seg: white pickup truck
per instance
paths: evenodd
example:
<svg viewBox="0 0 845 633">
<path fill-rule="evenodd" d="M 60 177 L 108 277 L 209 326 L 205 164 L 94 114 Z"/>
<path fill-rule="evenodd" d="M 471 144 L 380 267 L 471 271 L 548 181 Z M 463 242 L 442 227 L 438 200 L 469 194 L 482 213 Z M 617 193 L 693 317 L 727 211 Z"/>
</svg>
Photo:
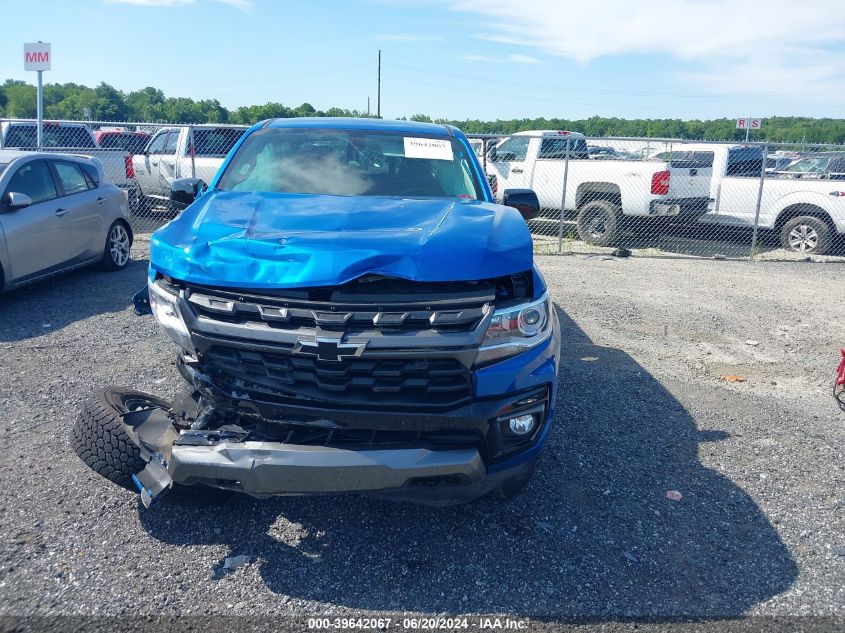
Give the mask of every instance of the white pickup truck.
<svg viewBox="0 0 845 633">
<path fill-rule="evenodd" d="M 519 188 L 531 188 L 537 193 L 542 209 L 550 211 L 557 227 L 562 200 L 567 140 L 569 144 L 569 163 L 564 213 L 576 214 L 578 235 L 588 243 L 605 246 L 614 242 L 627 219 L 641 222 L 648 218 L 669 218 L 693 221 L 706 212 L 709 204 L 711 168 L 673 164 L 662 161 L 611 160 L 589 159 L 585 135 L 566 131 L 539 130 L 520 132 L 501 141 L 490 150 L 487 163 L 488 176 L 495 176 L 498 191 Z"/>
<path fill-rule="evenodd" d="M 43 143 L 44 151 L 53 151 L 95 158 L 100 161 L 103 173 L 111 183 L 123 189 L 132 190 L 133 184 L 132 165 L 130 155 L 122 149 L 104 149 L 99 147 L 89 126 L 79 122 L 65 122 L 45 121 L 43 125 Z M 37 129 L 35 121 L 21 121 L 4 121 L 0 127 L 0 148 L 6 149 L 37 150 Z"/>
<path fill-rule="evenodd" d="M 825 179 L 795 179 L 768 176 L 764 180 L 758 226 L 764 231 L 778 236 L 784 249 L 801 253 L 822 255 L 830 250 L 836 236 L 845 234 L 845 182 Z M 688 163 L 691 159 L 712 171 L 709 196 L 714 200 L 711 210 L 700 218 L 699 222 L 745 227 L 754 227 L 763 156 L 761 146 L 710 144 L 680 144 L 677 151 L 658 153 L 655 158 Z"/>
<path fill-rule="evenodd" d="M 200 126 L 178 126 L 161 128 L 154 134 L 143 152 L 135 155 L 132 159 L 137 190 L 130 197 L 130 208 L 135 211 L 153 206 L 169 206 L 170 186 L 176 178 L 197 177 L 209 182 L 223 163 L 226 156 L 247 129 L 245 127 L 204 125 Z"/>
</svg>

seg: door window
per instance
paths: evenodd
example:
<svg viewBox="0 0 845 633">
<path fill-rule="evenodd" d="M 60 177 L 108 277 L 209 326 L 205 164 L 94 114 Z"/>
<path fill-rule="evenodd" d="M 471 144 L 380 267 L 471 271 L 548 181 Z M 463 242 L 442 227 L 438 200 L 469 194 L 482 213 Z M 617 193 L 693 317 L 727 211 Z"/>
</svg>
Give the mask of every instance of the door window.
<svg viewBox="0 0 845 633">
<path fill-rule="evenodd" d="M 86 178 L 83 172 L 77 165 L 67 162 L 59 162 L 57 161 L 53 163 L 60 183 L 65 195 L 69 195 L 89 190 L 89 182 Z"/>
<path fill-rule="evenodd" d="M 148 148 L 148 154 L 159 154 L 163 153 L 165 143 L 169 134 L 168 132 L 161 132 L 152 140 Z"/>
<path fill-rule="evenodd" d="M 503 142 L 496 150 L 497 160 L 502 161 L 517 162 L 521 162 L 526 159 L 530 138 L 527 136 L 514 136 Z"/>
<path fill-rule="evenodd" d="M 728 163 L 726 169 L 726 176 L 745 177 L 759 177 L 763 168 L 763 163 L 762 150 L 758 147 L 731 148 L 728 153 Z"/>
<path fill-rule="evenodd" d="M 30 162 L 19 168 L 12 177 L 6 192 L 13 192 L 22 193 L 28 196 L 34 204 L 57 198 L 57 191 L 52 175 L 46 162 L 42 160 Z"/>
<path fill-rule="evenodd" d="M 171 131 L 168 135 L 166 142 L 164 147 L 163 154 L 175 154 L 179 135 L 179 131 Z"/>
<path fill-rule="evenodd" d="M 828 171 L 832 173 L 845 173 L 845 158 L 832 160 L 829 166 Z"/>
</svg>

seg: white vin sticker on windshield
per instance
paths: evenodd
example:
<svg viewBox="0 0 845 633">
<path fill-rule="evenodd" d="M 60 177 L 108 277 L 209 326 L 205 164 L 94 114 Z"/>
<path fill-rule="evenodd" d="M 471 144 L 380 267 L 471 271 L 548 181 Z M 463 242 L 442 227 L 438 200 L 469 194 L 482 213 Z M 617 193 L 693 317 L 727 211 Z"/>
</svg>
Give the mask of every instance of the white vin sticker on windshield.
<svg viewBox="0 0 845 633">
<path fill-rule="evenodd" d="M 404 150 L 406 158 L 434 159 L 435 160 L 453 160 L 452 146 L 450 140 L 443 140 L 423 138 L 404 137 Z"/>
</svg>

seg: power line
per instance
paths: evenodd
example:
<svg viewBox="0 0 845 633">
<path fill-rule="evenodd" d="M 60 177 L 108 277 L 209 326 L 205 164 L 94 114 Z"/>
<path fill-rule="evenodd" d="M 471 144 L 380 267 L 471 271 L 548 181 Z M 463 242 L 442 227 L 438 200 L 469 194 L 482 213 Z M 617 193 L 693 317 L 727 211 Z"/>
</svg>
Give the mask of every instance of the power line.
<svg viewBox="0 0 845 633">
<path fill-rule="evenodd" d="M 751 96 L 772 98 L 781 97 L 792 97 L 797 95 L 788 93 L 770 94 L 754 92 L 744 93 L 732 93 L 725 95 L 721 95 L 710 93 L 689 93 L 679 94 L 674 92 L 656 91 L 633 91 L 591 88 L 571 85 L 565 86 L 543 83 L 535 83 L 515 81 L 509 81 L 512 85 L 559 91 L 565 91 L 592 92 L 600 94 L 615 94 L 627 96 L 639 96 L 648 97 L 657 96 L 662 97 L 708 99 L 721 97 L 725 98 L 738 97 L 751 97 Z M 460 79 L 479 80 L 479 76 L 422 68 L 389 62 L 384 65 L 400 69 L 440 76 L 448 76 Z M 819 91 L 820 94 L 839 93 L 845 92 L 840 89 Z M 808 94 L 806 90 L 801 94 Z"/>
</svg>

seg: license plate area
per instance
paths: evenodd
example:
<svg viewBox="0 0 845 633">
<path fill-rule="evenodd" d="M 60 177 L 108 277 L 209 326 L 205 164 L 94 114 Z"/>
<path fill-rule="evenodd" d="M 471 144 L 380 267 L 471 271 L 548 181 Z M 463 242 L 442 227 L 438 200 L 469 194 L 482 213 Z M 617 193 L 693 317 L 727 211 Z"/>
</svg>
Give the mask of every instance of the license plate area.
<svg viewBox="0 0 845 633">
<path fill-rule="evenodd" d="M 654 216 L 676 216 L 680 214 L 680 205 L 676 204 L 655 203 L 652 210 Z"/>
</svg>

